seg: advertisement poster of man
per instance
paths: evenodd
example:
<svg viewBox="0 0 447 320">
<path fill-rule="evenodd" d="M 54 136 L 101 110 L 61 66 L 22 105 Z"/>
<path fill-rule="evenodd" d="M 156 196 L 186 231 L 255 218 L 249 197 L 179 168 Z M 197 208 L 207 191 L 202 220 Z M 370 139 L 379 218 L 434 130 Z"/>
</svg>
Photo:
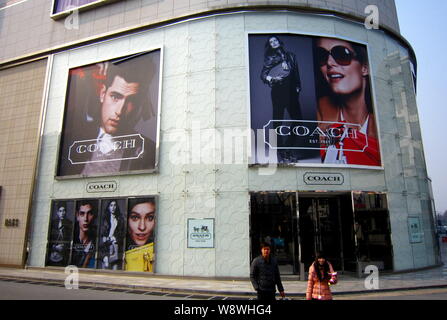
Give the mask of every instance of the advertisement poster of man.
<svg viewBox="0 0 447 320">
<path fill-rule="evenodd" d="M 98 255 L 97 268 L 100 269 L 121 270 L 122 268 L 124 251 L 124 243 L 126 232 L 126 201 L 123 199 L 111 199 L 107 200 L 102 200 L 101 217 L 98 245 Z"/>
<path fill-rule="evenodd" d="M 378 135 L 371 94 L 369 66 L 366 46 L 348 41 L 330 38 L 289 34 L 249 34 L 250 113 L 252 130 L 263 133 L 256 135 L 251 160 L 252 164 L 280 163 L 287 164 L 309 163 L 314 164 L 343 165 L 381 166 L 380 150 L 378 140 Z"/>
<path fill-rule="evenodd" d="M 70 264 L 82 268 L 96 268 L 96 244 L 97 234 L 98 200 L 80 200 L 76 201 L 75 224 L 73 240 L 73 244 Z"/>
<path fill-rule="evenodd" d="M 46 265 L 51 266 L 66 266 L 68 263 L 70 255 L 70 248 L 73 235 L 74 202 L 75 201 L 55 201 L 52 205 L 52 213 L 49 238 L 47 261 Z"/>
<path fill-rule="evenodd" d="M 155 255 L 154 252 L 154 242 L 156 222 L 156 203 L 155 198 L 151 197 L 143 198 L 129 199 L 128 205 L 127 224 L 126 250 L 125 255 L 125 270 L 129 271 L 154 272 Z"/>
<path fill-rule="evenodd" d="M 70 176 L 101 176 L 145 171 L 150 172 L 156 169 L 157 163 L 156 145 L 158 134 L 158 107 L 161 49 L 149 52 L 143 53 L 112 60 L 70 69 L 68 81 L 63 129 L 61 138 L 57 176 L 61 177 Z"/>
</svg>

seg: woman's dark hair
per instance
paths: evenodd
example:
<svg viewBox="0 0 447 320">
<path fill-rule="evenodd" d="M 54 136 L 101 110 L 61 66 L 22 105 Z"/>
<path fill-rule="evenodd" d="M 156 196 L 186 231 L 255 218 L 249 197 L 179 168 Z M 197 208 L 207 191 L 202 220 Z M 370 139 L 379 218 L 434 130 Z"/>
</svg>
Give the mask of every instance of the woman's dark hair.
<svg viewBox="0 0 447 320">
<path fill-rule="evenodd" d="M 342 105 L 342 97 L 333 94 L 327 82 L 324 78 L 321 72 L 317 59 L 314 59 L 314 68 L 316 75 L 316 85 L 317 99 L 328 95 L 335 105 Z M 369 67 L 368 62 L 368 58 L 367 51 L 365 46 L 347 41 L 344 41 L 349 43 L 352 47 L 355 53 L 355 58 L 360 64 L 365 65 Z M 369 113 L 374 113 L 373 111 L 371 95 L 370 77 L 368 75 L 366 78 L 365 101 Z M 314 58 L 316 55 L 317 43 L 322 38 L 316 38 L 313 40 L 314 54 Z"/>
<path fill-rule="evenodd" d="M 110 217 L 111 213 L 109 209 L 111 203 L 114 202 L 116 203 L 116 209 L 115 214 L 114 214 L 118 222 L 117 228 L 116 228 L 115 232 L 116 236 L 115 236 L 118 240 L 123 237 L 124 237 L 125 227 L 124 229 L 125 223 L 125 221 L 123 216 L 121 213 L 120 207 L 117 200 L 115 199 L 111 199 L 113 200 L 108 201 L 106 206 L 105 207 L 104 212 L 101 218 L 101 230 L 100 235 L 103 236 L 107 236 L 110 230 L 111 225 L 110 224 Z"/>
<path fill-rule="evenodd" d="M 144 203 L 151 203 L 155 208 L 156 206 L 155 198 L 131 198 L 133 199 L 129 199 L 128 212 L 129 210 L 128 214 L 130 214 L 132 210 L 136 205 Z"/>
<path fill-rule="evenodd" d="M 325 255 L 323 252 L 318 252 L 315 258 L 315 260 L 313 264 L 317 276 L 320 281 L 325 280 L 329 280 L 330 278 L 329 272 L 330 272 L 329 264 Z M 325 263 L 321 266 L 317 260 L 322 258 L 325 259 Z M 323 271 L 323 275 L 322 273 L 321 271 Z"/>
<path fill-rule="evenodd" d="M 264 57 L 268 57 L 276 54 L 277 50 L 283 50 L 284 44 L 280 39 L 279 37 L 275 35 L 270 35 L 272 36 L 269 36 L 265 44 L 264 49 Z M 273 39 L 271 38 L 276 38 L 280 44 L 279 48 L 275 49 L 271 47 L 270 43 L 270 39 Z"/>
<path fill-rule="evenodd" d="M 128 211 L 127 220 L 129 220 L 132 212 L 132 209 L 137 205 L 145 203 L 149 203 L 156 207 L 156 202 L 155 198 L 130 198 L 128 204 Z M 126 241 L 126 250 L 130 250 L 140 246 L 135 244 L 131 237 L 129 232 L 127 232 Z M 152 234 L 148 239 L 147 243 L 146 244 L 154 241 L 154 234 Z"/>
</svg>

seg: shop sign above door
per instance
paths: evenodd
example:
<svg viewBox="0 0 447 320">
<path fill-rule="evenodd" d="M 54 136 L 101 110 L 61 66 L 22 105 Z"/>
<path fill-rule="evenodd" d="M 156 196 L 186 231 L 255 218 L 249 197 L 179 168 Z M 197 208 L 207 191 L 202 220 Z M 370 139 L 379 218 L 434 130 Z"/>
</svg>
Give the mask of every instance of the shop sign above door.
<svg viewBox="0 0 447 320">
<path fill-rule="evenodd" d="M 308 185 L 342 185 L 344 182 L 344 177 L 342 174 L 338 173 L 322 173 L 312 172 L 308 172 L 304 174 L 304 182 Z"/>
<path fill-rule="evenodd" d="M 101 181 L 99 182 L 91 182 L 87 184 L 86 189 L 88 193 L 92 193 L 111 192 L 115 192 L 117 189 L 117 182 L 115 181 Z"/>
</svg>

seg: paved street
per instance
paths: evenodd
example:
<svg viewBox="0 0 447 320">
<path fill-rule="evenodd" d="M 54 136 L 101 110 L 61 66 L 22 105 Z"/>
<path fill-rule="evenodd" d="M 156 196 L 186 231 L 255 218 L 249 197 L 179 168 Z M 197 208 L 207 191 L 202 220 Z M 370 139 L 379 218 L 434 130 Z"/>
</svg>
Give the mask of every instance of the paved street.
<svg viewBox="0 0 447 320">
<path fill-rule="evenodd" d="M 447 300 L 447 288 L 440 289 L 430 289 L 416 290 L 412 290 L 393 292 L 385 292 L 369 294 L 351 295 L 335 297 L 336 300 Z"/>
<path fill-rule="evenodd" d="M 241 297 L 237 298 L 233 297 L 177 294 L 173 293 L 159 293 L 128 289 L 97 288 L 82 286 L 77 290 L 68 290 L 61 284 L 44 284 L 36 282 L 19 281 L 0 281 L 0 300 L 217 300 L 238 299 L 249 300 L 254 297 Z M 447 288 L 441 288 L 439 289 L 425 289 L 385 292 L 366 294 L 340 295 L 333 296 L 335 300 L 447 300 Z M 294 297 L 293 300 L 305 300 L 302 298 Z"/>
<path fill-rule="evenodd" d="M 138 274 L 129 274 L 118 276 L 107 273 L 80 271 L 79 276 L 80 290 L 65 290 L 64 282 L 68 279 L 64 269 L 52 268 L 28 268 L 24 269 L 10 268 L 0 268 L 0 300 L 21 300 L 25 299 L 36 300 L 134 300 L 214 300 L 218 301 L 227 300 L 249 300 L 255 297 L 251 282 L 247 279 L 226 279 L 214 280 L 202 278 L 183 277 L 149 276 Z M 378 274 L 376 291 L 370 291 L 371 279 L 358 278 L 351 274 L 340 274 L 339 283 L 332 288 L 335 300 L 447 300 L 447 264 L 439 267 L 403 273 L 388 273 Z M 303 300 L 306 290 L 307 282 L 284 276 L 283 282 L 288 298 L 296 300 Z M 447 243 L 442 243 L 442 251 L 445 261 L 447 250 Z"/>
<path fill-rule="evenodd" d="M 131 289 L 127 290 L 123 289 L 98 290 L 88 289 L 68 290 L 62 285 L 46 285 L 4 281 L 0 281 L 0 300 L 176 300 L 179 298 L 168 294 L 158 295 L 138 293 L 132 293 Z"/>
</svg>

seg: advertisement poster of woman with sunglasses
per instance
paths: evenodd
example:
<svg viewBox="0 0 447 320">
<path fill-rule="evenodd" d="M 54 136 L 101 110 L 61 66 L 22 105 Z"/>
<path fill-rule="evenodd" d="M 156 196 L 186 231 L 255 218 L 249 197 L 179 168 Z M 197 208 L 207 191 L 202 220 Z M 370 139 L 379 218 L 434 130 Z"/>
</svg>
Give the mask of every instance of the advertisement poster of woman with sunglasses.
<svg viewBox="0 0 447 320">
<path fill-rule="evenodd" d="M 318 116 L 319 128 L 324 132 L 329 132 L 328 137 L 324 137 L 321 142 L 323 147 L 321 154 L 324 163 L 351 164 L 374 166 L 380 166 L 381 163 L 376 122 L 371 98 L 370 77 L 366 47 L 347 41 L 330 38 L 320 38 L 315 40 L 315 58 L 318 69 L 318 76 L 317 93 L 319 97 L 318 104 Z"/>
<path fill-rule="evenodd" d="M 256 139 L 251 160 L 253 164 L 277 163 L 290 164 L 318 163 L 332 165 L 381 166 L 381 160 L 376 121 L 372 104 L 369 67 L 366 46 L 348 41 L 333 38 L 285 34 L 249 34 L 249 54 L 251 127 L 255 132 Z M 297 95 L 285 90 L 280 91 L 275 89 L 275 79 L 280 80 L 284 73 L 284 66 L 292 66 L 288 75 L 296 68 L 299 80 L 294 79 Z M 288 63 L 288 56 L 294 57 L 293 63 Z"/>
</svg>

